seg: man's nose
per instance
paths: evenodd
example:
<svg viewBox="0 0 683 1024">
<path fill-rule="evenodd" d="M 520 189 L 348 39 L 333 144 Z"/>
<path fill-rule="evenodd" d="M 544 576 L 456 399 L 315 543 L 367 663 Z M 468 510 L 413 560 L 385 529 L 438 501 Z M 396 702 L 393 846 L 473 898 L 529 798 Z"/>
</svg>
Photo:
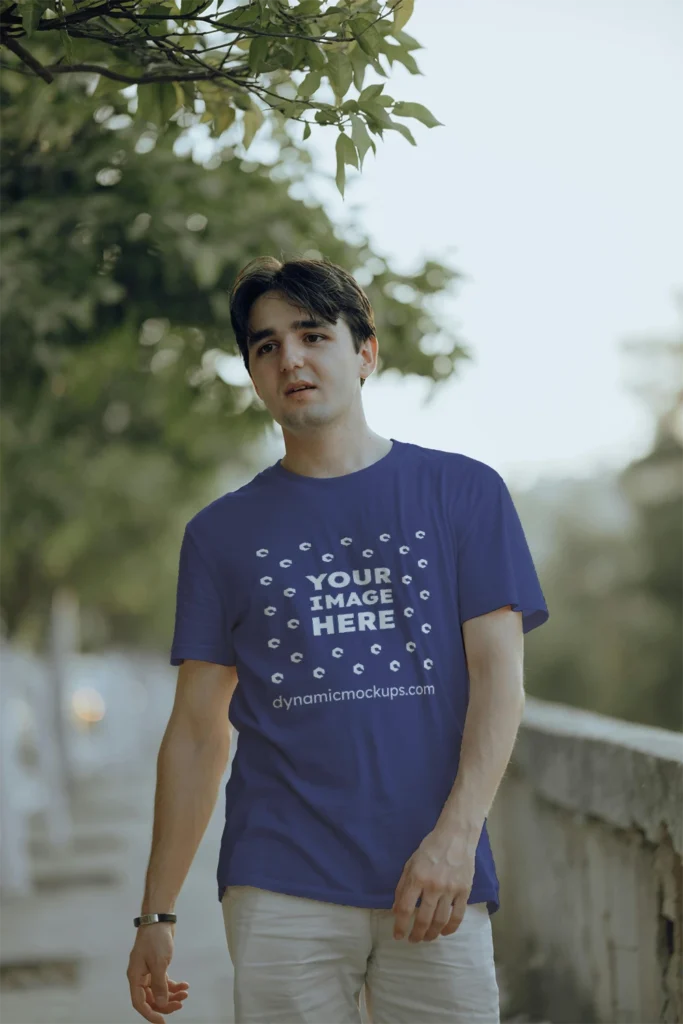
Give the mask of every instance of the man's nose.
<svg viewBox="0 0 683 1024">
<path fill-rule="evenodd" d="M 284 339 L 280 348 L 280 367 L 283 372 L 289 371 L 293 368 L 302 366 L 304 358 L 304 349 L 302 344 L 296 339 Z"/>
</svg>

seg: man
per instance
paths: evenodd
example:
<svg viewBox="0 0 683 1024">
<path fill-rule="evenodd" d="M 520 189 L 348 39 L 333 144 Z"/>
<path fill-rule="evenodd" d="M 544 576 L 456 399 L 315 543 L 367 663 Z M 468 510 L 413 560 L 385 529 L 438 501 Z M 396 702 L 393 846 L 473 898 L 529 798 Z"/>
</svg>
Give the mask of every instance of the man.
<svg viewBox="0 0 683 1024">
<path fill-rule="evenodd" d="M 490 917 L 499 907 L 498 884 L 485 821 L 512 750 L 524 706 L 523 635 L 549 618 L 525 536 L 505 483 L 495 470 L 476 459 L 381 437 L 368 427 L 360 389 L 377 364 L 378 346 L 370 303 L 351 275 L 327 260 L 254 260 L 239 275 L 231 296 L 232 325 L 257 394 L 283 430 L 286 455 L 239 489 L 212 502 L 187 523 L 181 549 L 171 663 L 179 668 L 175 703 L 160 750 L 153 836 L 142 915 L 170 914 L 208 822 L 229 755 L 232 725 L 240 737 L 226 791 L 226 823 L 220 852 L 218 884 L 235 978 L 235 1020 L 240 1024 L 345 1024 L 358 1021 L 361 990 L 374 1024 L 500 1021 Z M 189 986 L 168 979 L 175 921 L 140 921 L 128 970 L 133 1006 L 153 1024 L 183 1005 Z"/>
</svg>

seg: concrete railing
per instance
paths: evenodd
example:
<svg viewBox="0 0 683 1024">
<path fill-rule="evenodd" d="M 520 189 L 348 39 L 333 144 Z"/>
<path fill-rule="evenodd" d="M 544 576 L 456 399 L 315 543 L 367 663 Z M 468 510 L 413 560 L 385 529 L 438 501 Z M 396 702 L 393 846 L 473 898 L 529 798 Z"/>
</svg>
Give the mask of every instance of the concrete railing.
<svg viewBox="0 0 683 1024">
<path fill-rule="evenodd" d="M 511 761 L 487 821 L 500 881 L 501 909 L 492 919 L 496 955 L 504 974 L 509 1013 L 520 1012 L 558 1024 L 682 1022 L 683 1012 L 683 734 L 636 724 L 529 697 Z"/>
</svg>

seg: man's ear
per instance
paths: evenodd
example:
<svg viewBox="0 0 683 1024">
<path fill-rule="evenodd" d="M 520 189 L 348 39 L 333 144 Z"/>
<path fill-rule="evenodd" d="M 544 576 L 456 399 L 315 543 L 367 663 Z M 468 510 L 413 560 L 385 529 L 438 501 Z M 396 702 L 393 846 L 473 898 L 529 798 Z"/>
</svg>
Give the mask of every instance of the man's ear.
<svg viewBox="0 0 683 1024">
<path fill-rule="evenodd" d="M 372 335 L 366 340 L 364 344 L 369 346 L 369 354 L 372 355 L 372 347 L 370 344 L 373 339 L 376 344 L 376 350 L 375 367 L 371 366 L 364 375 L 366 378 L 371 375 L 376 367 L 377 362 L 379 353 L 377 340 L 376 335 Z"/>
</svg>

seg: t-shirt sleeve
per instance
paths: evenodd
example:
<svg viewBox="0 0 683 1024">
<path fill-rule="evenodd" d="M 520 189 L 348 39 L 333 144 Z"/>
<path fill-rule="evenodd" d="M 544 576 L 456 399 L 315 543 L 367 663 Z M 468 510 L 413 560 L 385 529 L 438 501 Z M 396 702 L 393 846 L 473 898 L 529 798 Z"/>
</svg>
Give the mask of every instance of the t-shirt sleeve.
<svg viewBox="0 0 683 1024">
<path fill-rule="evenodd" d="M 486 470 L 475 475 L 458 542 L 458 562 L 457 566 L 459 613 L 460 623 L 508 605 L 522 613 L 523 634 L 548 621 L 549 614 L 519 516 L 504 480 L 492 467 L 486 466 Z"/>
<path fill-rule="evenodd" d="M 231 635 L 232 624 L 226 604 L 206 558 L 201 552 L 187 524 L 180 549 L 176 602 L 175 626 L 171 649 L 170 664 L 176 666 L 187 659 L 195 659 L 230 666 L 236 665 Z"/>
</svg>

